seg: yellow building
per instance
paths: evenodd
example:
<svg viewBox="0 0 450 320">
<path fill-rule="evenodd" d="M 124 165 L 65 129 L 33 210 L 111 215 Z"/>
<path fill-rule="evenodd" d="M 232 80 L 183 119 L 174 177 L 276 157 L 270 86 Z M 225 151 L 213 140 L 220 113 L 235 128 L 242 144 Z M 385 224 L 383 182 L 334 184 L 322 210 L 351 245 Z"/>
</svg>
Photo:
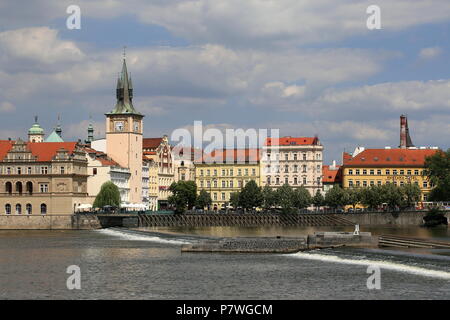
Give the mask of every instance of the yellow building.
<svg viewBox="0 0 450 320">
<path fill-rule="evenodd" d="M 432 155 L 439 150 L 435 148 L 420 149 L 416 148 L 400 149 L 393 149 L 387 148 L 385 149 L 367 149 L 353 155 L 353 156 L 345 152 L 343 156 L 343 178 L 342 183 L 344 188 L 359 187 L 366 187 L 390 183 L 399 186 L 409 183 L 417 184 L 420 188 L 422 193 L 421 197 L 423 201 L 427 201 L 427 196 L 431 189 L 431 186 L 426 176 L 423 175 L 424 164 L 427 157 Z"/>
<path fill-rule="evenodd" d="M 249 181 L 253 180 L 260 186 L 260 163 L 259 165 L 260 155 L 258 149 L 228 149 L 230 150 L 215 151 L 199 160 L 195 164 L 195 180 L 197 185 L 198 191 L 205 190 L 211 195 L 212 203 L 212 209 L 218 209 L 225 208 L 229 203 L 231 193 L 240 191 Z"/>
</svg>

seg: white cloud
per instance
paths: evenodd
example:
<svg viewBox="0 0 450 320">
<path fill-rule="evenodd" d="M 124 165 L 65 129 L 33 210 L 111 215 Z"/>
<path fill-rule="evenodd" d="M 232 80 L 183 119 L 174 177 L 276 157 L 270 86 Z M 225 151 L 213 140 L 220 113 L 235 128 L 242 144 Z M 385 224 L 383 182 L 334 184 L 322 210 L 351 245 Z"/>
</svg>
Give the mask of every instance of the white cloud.
<svg viewBox="0 0 450 320">
<path fill-rule="evenodd" d="M 16 109 L 14 105 L 11 103 L 7 101 L 3 101 L 5 102 L 0 102 L 0 113 L 5 112 L 11 112 L 15 110 Z"/>
<path fill-rule="evenodd" d="M 427 47 L 429 48 L 424 48 L 420 50 L 419 55 L 420 58 L 425 59 L 432 59 L 437 57 L 441 55 L 442 53 L 442 49 L 439 47 Z"/>
<path fill-rule="evenodd" d="M 0 33 L 0 40 L 1 56 L 4 60 L 11 58 L 47 64 L 53 64 L 61 62 L 72 62 L 81 61 L 84 57 L 83 53 L 74 42 L 61 40 L 57 38 L 58 31 L 46 27 L 37 27 L 33 28 L 28 28 L 5 31 Z"/>
</svg>

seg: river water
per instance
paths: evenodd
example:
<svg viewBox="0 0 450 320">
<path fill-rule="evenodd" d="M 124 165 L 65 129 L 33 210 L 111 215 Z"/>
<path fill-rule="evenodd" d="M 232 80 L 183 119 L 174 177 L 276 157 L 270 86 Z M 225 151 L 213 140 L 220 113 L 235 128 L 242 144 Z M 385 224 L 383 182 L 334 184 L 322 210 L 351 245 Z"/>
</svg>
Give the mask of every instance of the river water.
<svg viewBox="0 0 450 320">
<path fill-rule="evenodd" d="M 312 228 L 259 228 L 210 227 L 193 229 L 181 228 L 155 228 L 144 230 L 171 233 L 168 237 L 142 234 L 131 231 L 113 229 L 86 231 L 0 231 L 0 299 L 450 299 L 450 250 L 397 250 L 344 248 L 283 255 L 279 254 L 222 254 L 180 253 L 180 246 L 200 236 L 293 236 L 311 233 L 319 230 Z M 394 228 L 377 228 L 361 229 L 376 234 L 393 234 L 429 238 L 450 241 L 450 229 Z M 66 281 L 69 276 L 66 272 L 69 265 L 79 265 L 81 273 L 81 290 L 67 290 Z M 381 289 L 368 289 L 366 284 L 369 276 L 367 268 L 374 265 L 381 269 Z M 321 227 L 319 231 L 334 230 L 351 230 Z"/>
</svg>

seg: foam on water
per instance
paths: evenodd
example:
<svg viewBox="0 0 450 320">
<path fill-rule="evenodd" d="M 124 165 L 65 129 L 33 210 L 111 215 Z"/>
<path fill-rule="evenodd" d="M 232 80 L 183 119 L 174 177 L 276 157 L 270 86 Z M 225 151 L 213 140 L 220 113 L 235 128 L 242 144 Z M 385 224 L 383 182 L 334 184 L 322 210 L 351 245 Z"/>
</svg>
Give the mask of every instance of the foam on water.
<svg viewBox="0 0 450 320">
<path fill-rule="evenodd" d="M 343 258 L 333 255 L 326 255 L 322 254 L 310 253 L 298 252 L 300 253 L 291 254 L 290 256 L 303 259 L 315 260 L 333 263 L 350 264 L 356 265 L 371 266 L 378 266 L 382 269 L 384 269 L 414 274 L 429 277 L 439 278 L 447 280 L 450 280 L 450 272 L 428 269 L 420 267 L 412 266 L 404 264 L 381 260 L 357 259 L 353 259 Z"/>
<path fill-rule="evenodd" d="M 124 240 L 139 241 L 146 241 L 162 243 L 167 244 L 180 245 L 185 244 L 189 244 L 190 242 L 183 240 L 178 239 L 176 240 L 168 239 L 164 239 L 159 237 L 148 235 L 148 236 L 141 234 L 143 233 L 137 234 L 133 234 L 129 232 L 124 232 L 117 230 L 106 229 L 102 229 L 100 230 L 95 230 L 98 232 L 107 235 L 112 236 L 119 237 Z"/>
</svg>

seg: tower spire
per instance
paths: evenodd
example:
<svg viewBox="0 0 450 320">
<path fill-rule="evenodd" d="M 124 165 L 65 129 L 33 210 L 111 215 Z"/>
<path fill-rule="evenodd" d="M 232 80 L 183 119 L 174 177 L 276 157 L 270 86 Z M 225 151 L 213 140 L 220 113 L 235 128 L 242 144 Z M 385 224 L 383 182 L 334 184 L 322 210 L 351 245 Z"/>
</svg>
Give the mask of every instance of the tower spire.
<svg viewBox="0 0 450 320">
<path fill-rule="evenodd" d="M 133 97 L 133 88 L 132 84 L 131 79 L 128 73 L 126 61 L 126 47 L 124 47 L 123 58 L 122 69 L 117 81 L 116 94 L 117 102 L 115 108 L 108 114 L 131 114 L 143 116 L 138 112 L 134 108 L 132 101 Z"/>
</svg>

